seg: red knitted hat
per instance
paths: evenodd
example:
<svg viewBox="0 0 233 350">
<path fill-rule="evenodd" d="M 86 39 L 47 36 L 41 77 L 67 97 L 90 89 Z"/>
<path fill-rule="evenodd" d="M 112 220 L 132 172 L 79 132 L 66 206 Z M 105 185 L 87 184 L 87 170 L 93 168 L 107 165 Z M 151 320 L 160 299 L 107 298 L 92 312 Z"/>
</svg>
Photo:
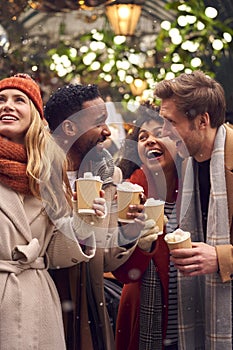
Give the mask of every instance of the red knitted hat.
<svg viewBox="0 0 233 350">
<path fill-rule="evenodd" d="M 11 77 L 7 78 L 6 78 L 0 81 L 0 91 L 6 89 L 17 89 L 21 91 L 27 95 L 32 101 L 39 112 L 40 115 L 42 119 L 44 118 L 43 113 L 43 103 L 40 91 L 39 85 L 27 74 L 21 73 L 19 73 Z"/>
</svg>

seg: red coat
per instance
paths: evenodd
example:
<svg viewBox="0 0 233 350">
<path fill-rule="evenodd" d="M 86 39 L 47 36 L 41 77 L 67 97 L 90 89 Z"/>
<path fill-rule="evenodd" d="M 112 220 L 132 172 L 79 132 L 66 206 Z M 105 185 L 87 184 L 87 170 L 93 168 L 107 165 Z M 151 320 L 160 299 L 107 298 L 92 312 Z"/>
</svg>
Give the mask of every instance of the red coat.
<svg viewBox="0 0 233 350">
<path fill-rule="evenodd" d="M 168 319 L 168 294 L 169 272 L 169 250 L 163 238 L 164 234 L 157 239 L 152 252 L 146 252 L 137 247 L 129 259 L 114 272 L 116 278 L 125 284 L 123 288 L 119 308 L 116 329 L 116 350 L 138 350 L 139 346 L 139 322 L 140 300 L 140 290 L 142 281 L 142 277 L 148 266 L 151 259 L 153 260 L 160 278 L 162 290 L 163 308 L 162 320 L 163 339 L 165 339 Z M 146 196 L 156 198 L 155 188 L 149 173 L 145 170 L 137 169 L 131 176 L 129 180 L 130 182 L 139 184 L 143 187 Z"/>
</svg>

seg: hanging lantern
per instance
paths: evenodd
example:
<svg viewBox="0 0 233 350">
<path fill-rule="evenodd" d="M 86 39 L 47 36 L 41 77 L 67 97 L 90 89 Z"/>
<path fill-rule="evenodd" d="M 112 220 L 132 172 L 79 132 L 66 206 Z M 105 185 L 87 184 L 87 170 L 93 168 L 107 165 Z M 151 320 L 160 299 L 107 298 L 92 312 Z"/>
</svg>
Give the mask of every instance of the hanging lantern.
<svg viewBox="0 0 233 350">
<path fill-rule="evenodd" d="M 115 34 L 118 35 L 131 36 L 133 35 L 137 25 L 141 12 L 141 5 L 136 4 L 132 3 L 122 3 L 116 2 L 118 3 L 111 4 L 107 6 L 106 7 L 106 14 Z"/>
<path fill-rule="evenodd" d="M 147 82 L 142 80 L 143 79 L 136 78 L 130 85 L 130 87 L 131 91 L 134 96 L 141 96 L 143 92 L 147 87 Z"/>
</svg>

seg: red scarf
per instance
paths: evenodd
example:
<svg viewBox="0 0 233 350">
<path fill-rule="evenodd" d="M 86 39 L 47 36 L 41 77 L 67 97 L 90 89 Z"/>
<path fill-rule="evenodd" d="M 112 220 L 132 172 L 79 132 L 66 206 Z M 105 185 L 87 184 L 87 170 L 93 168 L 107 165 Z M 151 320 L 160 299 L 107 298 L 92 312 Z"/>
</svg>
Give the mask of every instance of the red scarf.
<svg viewBox="0 0 233 350">
<path fill-rule="evenodd" d="M 5 186 L 9 187 L 13 190 L 23 194 L 26 194 L 30 193 L 29 186 L 29 180 L 26 174 L 27 160 L 27 156 L 25 147 L 23 145 L 17 144 L 1 137 L 0 138 L 0 183 L 4 184 Z"/>
</svg>

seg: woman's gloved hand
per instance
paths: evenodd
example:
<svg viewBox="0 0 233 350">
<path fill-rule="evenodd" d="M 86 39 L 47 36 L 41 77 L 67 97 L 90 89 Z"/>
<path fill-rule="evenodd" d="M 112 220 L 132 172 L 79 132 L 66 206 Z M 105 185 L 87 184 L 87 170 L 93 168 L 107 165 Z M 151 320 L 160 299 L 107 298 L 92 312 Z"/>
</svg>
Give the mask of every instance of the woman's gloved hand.
<svg viewBox="0 0 233 350">
<path fill-rule="evenodd" d="M 142 231 L 141 229 L 141 235 L 138 242 L 138 245 L 142 250 L 147 251 L 149 252 L 151 249 L 152 243 L 157 240 L 158 236 L 159 228 L 155 223 L 155 221 L 151 219 L 149 219 L 145 221 L 145 225 L 143 229 Z"/>
</svg>

